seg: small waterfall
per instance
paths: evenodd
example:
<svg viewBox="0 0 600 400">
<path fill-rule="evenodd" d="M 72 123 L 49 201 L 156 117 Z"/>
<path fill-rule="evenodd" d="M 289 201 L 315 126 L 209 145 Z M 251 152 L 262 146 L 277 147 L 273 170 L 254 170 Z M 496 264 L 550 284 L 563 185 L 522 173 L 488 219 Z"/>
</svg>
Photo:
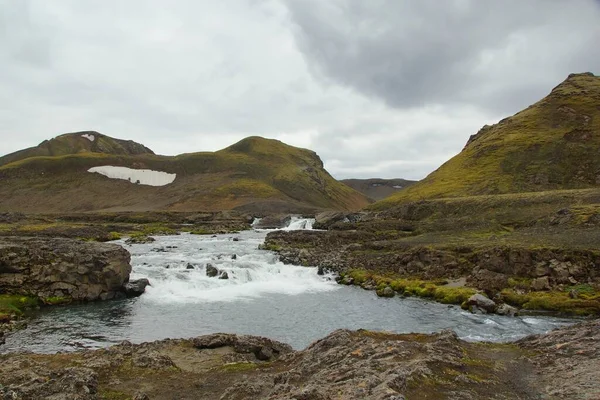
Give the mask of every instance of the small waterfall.
<svg viewBox="0 0 600 400">
<path fill-rule="evenodd" d="M 156 236 L 156 242 L 148 244 L 141 244 L 125 247 L 131 252 L 133 269 L 132 278 L 145 277 L 149 279 L 152 285 L 142 299 L 149 301 L 172 302 L 214 302 L 256 298 L 271 293 L 295 295 L 307 292 L 319 292 L 339 289 L 333 280 L 319 276 L 316 268 L 288 265 L 281 263 L 275 254 L 258 249 L 267 232 L 245 231 L 239 234 L 213 237 L 184 234 L 177 236 Z M 295 219 L 286 229 L 310 229 L 313 220 L 307 219 Z M 208 277 L 206 271 L 209 264 L 219 271 L 216 277 Z M 227 274 L 227 279 L 218 279 L 223 273 Z"/>
<path fill-rule="evenodd" d="M 312 230 L 313 225 L 316 219 L 312 218 L 308 218 L 292 217 L 288 226 L 281 229 L 284 230 Z"/>
</svg>

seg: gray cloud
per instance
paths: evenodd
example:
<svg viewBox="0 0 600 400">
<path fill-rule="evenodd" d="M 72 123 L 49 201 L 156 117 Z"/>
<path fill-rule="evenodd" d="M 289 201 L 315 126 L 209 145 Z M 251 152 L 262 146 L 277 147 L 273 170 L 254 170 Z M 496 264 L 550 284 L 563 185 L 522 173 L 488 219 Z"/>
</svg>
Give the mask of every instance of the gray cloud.
<svg viewBox="0 0 600 400">
<path fill-rule="evenodd" d="M 167 5 L 161 0 L 58 0 L 0 0 L 0 155 L 30 146 L 64 132 L 93 129 L 112 136 L 139 141 L 163 154 L 220 149 L 248 135 L 261 135 L 317 151 L 334 177 L 390 177 L 421 178 L 460 150 L 469 136 L 486 123 L 491 123 L 541 98 L 572 71 L 600 71 L 599 2 L 590 0 L 474 1 L 404 1 L 230 0 L 216 1 L 174 0 Z"/>
<path fill-rule="evenodd" d="M 500 112 L 517 111 L 524 101 L 533 101 L 548 91 L 548 86 L 574 71 L 600 69 L 600 4 L 593 0 L 558 1 L 536 0 L 527 1 L 435 0 L 411 1 L 381 0 L 366 2 L 347 0 L 288 0 L 290 14 L 295 26 L 295 37 L 313 70 L 334 82 L 349 86 L 366 95 L 381 99 L 394 108 L 417 107 L 434 103 L 476 104 Z"/>
</svg>

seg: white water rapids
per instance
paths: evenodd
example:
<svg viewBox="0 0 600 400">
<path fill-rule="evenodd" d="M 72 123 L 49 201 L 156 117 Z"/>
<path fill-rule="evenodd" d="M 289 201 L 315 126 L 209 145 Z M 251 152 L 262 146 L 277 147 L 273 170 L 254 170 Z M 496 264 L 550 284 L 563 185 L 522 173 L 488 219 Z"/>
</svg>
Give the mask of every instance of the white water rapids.
<svg viewBox="0 0 600 400">
<path fill-rule="evenodd" d="M 276 254 L 258 248 L 269 231 L 251 230 L 237 234 L 157 236 L 154 243 L 128 245 L 118 240 L 132 255 L 132 279 L 146 277 L 152 284 L 141 297 L 135 299 L 53 307 L 40 310 L 25 329 L 12 333 L 0 349 L 0 353 L 15 351 L 53 352 L 102 347 L 125 340 L 139 342 L 178 337 L 192 337 L 216 332 L 261 335 L 285 342 L 299 349 L 339 328 L 384 330 L 396 332 L 433 332 L 448 328 L 454 329 L 460 337 L 471 340 L 507 341 L 575 322 L 575 320 L 550 317 L 506 317 L 494 315 L 474 315 L 455 307 L 413 298 L 378 298 L 373 291 L 337 285 L 331 276 L 318 276 L 316 267 L 304 267 L 281 264 Z M 295 217 L 285 229 L 311 229 L 313 221 Z M 208 264 L 227 274 L 229 279 L 206 276 Z"/>
</svg>

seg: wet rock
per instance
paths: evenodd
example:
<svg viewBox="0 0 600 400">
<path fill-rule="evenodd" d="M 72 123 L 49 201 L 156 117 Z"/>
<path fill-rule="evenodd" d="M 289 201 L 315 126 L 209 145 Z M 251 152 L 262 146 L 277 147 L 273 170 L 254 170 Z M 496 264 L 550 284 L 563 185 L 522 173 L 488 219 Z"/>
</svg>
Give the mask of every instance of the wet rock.
<svg viewBox="0 0 600 400">
<path fill-rule="evenodd" d="M 229 276 L 227 272 L 226 271 L 222 271 L 221 276 L 220 274 L 219 279 L 225 279 L 223 280 L 229 279 Z"/>
<path fill-rule="evenodd" d="M 0 286 L 3 292 L 27 295 L 35 295 L 42 298 L 57 297 L 79 301 L 88 301 L 112 299 L 123 295 L 123 284 L 128 281 L 131 270 L 130 254 L 119 245 L 107 243 L 87 242 L 74 239 L 35 237 L 37 238 L 3 237 L 0 240 Z"/>
<path fill-rule="evenodd" d="M 211 264 L 209 263 L 207 264 L 206 265 L 206 276 L 210 277 L 214 277 L 218 276 L 219 272 L 219 270 Z"/>
<path fill-rule="evenodd" d="M 139 279 L 130 281 L 124 285 L 124 290 L 127 298 L 137 297 L 143 294 L 145 291 L 146 286 L 150 285 L 149 279 L 143 278 Z"/>
<path fill-rule="evenodd" d="M 192 270 L 196 268 L 192 265 L 193 264 L 188 263 L 186 266 L 187 271 L 188 270 Z"/>
<path fill-rule="evenodd" d="M 321 276 L 325 275 L 324 268 L 323 266 L 318 266 L 317 274 Z"/>
<path fill-rule="evenodd" d="M 237 260 L 237 255 L 235 254 L 234 253 L 231 257 L 232 260 Z"/>
<path fill-rule="evenodd" d="M 237 242 L 241 240 L 237 237 L 235 237 L 231 240 L 235 242 Z"/>
<path fill-rule="evenodd" d="M 475 311 L 481 310 L 487 313 L 491 313 L 495 312 L 497 306 L 494 301 L 486 297 L 481 294 L 476 294 L 472 296 L 467 300 L 467 305 L 472 312 L 477 312 Z"/>
<path fill-rule="evenodd" d="M 382 290 L 381 291 L 377 291 L 377 295 L 381 297 L 383 297 L 390 298 L 395 296 L 395 292 L 391 287 L 387 286 Z"/>
<path fill-rule="evenodd" d="M 551 288 L 550 285 L 549 277 L 546 276 L 534 279 L 531 283 L 531 289 L 535 291 L 549 290 Z"/>
<path fill-rule="evenodd" d="M 518 309 L 514 307 L 507 304 L 500 304 L 496 310 L 496 313 L 500 315 L 510 316 L 514 316 L 518 315 Z"/>
<path fill-rule="evenodd" d="M 127 244 L 143 244 L 155 242 L 155 238 L 148 236 L 134 236 L 129 238 L 124 242 Z"/>
</svg>

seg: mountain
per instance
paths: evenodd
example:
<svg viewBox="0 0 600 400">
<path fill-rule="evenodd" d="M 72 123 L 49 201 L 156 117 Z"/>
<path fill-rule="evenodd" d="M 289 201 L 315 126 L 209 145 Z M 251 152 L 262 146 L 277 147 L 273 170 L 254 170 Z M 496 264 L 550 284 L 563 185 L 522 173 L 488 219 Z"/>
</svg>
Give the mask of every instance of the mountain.
<svg viewBox="0 0 600 400">
<path fill-rule="evenodd" d="M 220 151 L 191 153 L 174 156 L 159 156 L 144 146 L 134 142 L 111 138 L 93 131 L 63 135 L 34 147 L 5 156 L 0 159 L 0 211 L 44 212 L 131 211 L 165 210 L 180 211 L 237 209 L 257 213 L 280 212 L 306 212 L 323 209 L 356 210 L 369 204 L 369 200 L 362 194 L 337 181 L 323 168 L 323 164 L 317 154 L 309 150 L 293 147 L 276 140 L 250 137 Z"/>
<path fill-rule="evenodd" d="M 491 126 L 485 126 L 476 134 L 471 137 L 462 151 L 418 183 L 374 205 L 376 209 L 385 208 L 401 203 L 433 198 L 506 193 L 534 192 L 561 189 L 597 188 L 600 183 L 600 98 L 600 78 L 591 73 L 571 74 L 564 82 L 553 89 L 549 95 L 522 111 Z"/>
<path fill-rule="evenodd" d="M 25 149 L 0 157 L 0 166 L 28 158 L 43 156 L 59 156 L 89 152 L 99 153 L 128 155 L 145 154 L 155 154 L 152 150 L 136 142 L 117 139 L 104 135 L 94 131 L 77 132 L 64 134 L 49 140 L 45 140 L 37 146 Z"/>
<path fill-rule="evenodd" d="M 401 179 L 388 179 L 373 178 L 369 179 L 349 179 L 341 180 L 343 183 L 362 193 L 371 199 L 376 200 L 381 200 L 415 183 L 416 181 Z"/>
</svg>

